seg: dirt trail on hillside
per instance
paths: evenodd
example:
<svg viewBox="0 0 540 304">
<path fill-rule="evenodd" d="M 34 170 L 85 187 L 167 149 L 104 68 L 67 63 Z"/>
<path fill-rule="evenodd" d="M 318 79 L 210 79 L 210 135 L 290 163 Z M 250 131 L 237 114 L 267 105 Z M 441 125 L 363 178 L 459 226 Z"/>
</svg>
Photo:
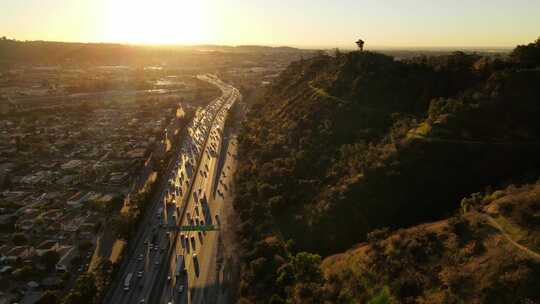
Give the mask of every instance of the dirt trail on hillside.
<svg viewBox="0 0 540 304">
<path fill-rule="evenodd" d="M 538 261 L 540 261 L 540 253 L 538 253 L 518 243 L 514 240 L 511 237 L 500 225 L 494 218 L 489 215 L 485 214 L 482 213 L 482 216 L 486 219 L 488 223 L 499 231 L 512 245 L 526 254 L 530 257 Z"/>
</svg>

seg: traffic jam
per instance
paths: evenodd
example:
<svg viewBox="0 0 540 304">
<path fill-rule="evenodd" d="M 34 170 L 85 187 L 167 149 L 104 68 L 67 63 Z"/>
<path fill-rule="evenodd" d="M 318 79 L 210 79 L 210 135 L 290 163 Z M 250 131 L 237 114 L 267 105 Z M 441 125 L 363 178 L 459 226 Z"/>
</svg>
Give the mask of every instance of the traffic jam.
<svg viewBox="0 0 540 304">
<path fill-rule="evenodd" d="M 206 108 L 197 110 L 193 119 L 188 125 L 175 162 L 169 173 L 166 187 L 162 190 L 159 203 L 149 225 L 145 230 L 143 246 L 139 246 L 130 267 L 123 280 L 123 291 L 135 294 L 128 297 L 128 302 L 144 303 L 148 301 L 153 289 L 162 287 L 154 285 L 165 272 L 166 278 L 166 283 L 176 294 L 181 295 L 186 288 L 187 274 L 186 259 L 190 259 L 189 264 L 193 266 L 193 270 L 198 272 L 199 258 L 197 252 L 203 244 L 208 224 L 219 224 L 219 214 L 211 216 L 209 205 L 209 195 L 202 186 L 196 185 L 197 175 L 204 180 L 210 175 L 208 161 L 219 156 L 219 149 L 221 142 L 221 134 L 227 112 L 235 101 L 239 94 L 236 89 L 225 85 L 219 80 L 207 74 L 204 80 L 212 82 L 219 86 L 224 94 L 210 103 Z M 170 299 L 169 303 L 176 303 L 174 295 L 169 295 Z"/>
</svg>

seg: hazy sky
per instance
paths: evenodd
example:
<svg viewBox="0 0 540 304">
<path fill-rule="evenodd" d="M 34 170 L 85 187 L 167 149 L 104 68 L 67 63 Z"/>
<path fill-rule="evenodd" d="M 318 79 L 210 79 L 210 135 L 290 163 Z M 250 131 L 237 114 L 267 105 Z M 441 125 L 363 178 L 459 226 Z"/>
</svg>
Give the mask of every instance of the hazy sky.
<svg viewBox="0 0 540 304">
<path fill-rule="evenodd" d="M 38 40 L 109 42 L 193 44 L 198 43 L 227 44 L 253 44 L 325 47 L 353 47 L 356 39 L 361 36 L 366 42 L 366 46 L 384 46 L 403 47 L 426 46 L 438 47 L 449 46 L 513 46 L 533 41 L 540 36 L 540 0 L 287 0 L 74 0 L 0 0 L 0 35 L 23 40 Z"/>
</svg>

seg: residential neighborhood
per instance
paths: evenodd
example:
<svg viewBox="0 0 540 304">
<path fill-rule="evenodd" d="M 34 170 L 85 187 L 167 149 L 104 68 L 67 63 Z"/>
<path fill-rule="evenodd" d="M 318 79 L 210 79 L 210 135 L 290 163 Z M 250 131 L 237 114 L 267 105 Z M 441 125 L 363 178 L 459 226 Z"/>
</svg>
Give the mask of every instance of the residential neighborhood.
<svg viewBox="0 0 540 304">
<path fill-rule="evenodd" d="M 146 163 L 151 156 L 162 157 L 171 149 L 171 143 L 178 134 L 187 114 L 193 112 L 197 103 L 186 102 L 186 97 L 198 95 L 204 99 L 205 94 L 213 94 L 193 84 L 196 80 L 182 84 L 182 93 L 147 92 L 135 94 L 129 97 L 112 95 L 82 97 L 69 95 L 46 102 L 41 99 L 64 93 L 57 91 L 43 91 L 39 94 L 32 88 L 34 82 L 39 82 L 39 75 L 49 76 L 57 69 L 37 70 L 32 75 L 37 78 L 32 82 L 18 82 L 16 86 L 25 94 L 24 106 L 8 107 L 0 119 L 0 278 L 3 283 L 1 299 L 19 299 L 25 303 L 33 303 L 43 289 L 51 287 L 68 288 L 79 274 L 87 271 L 95 248 L 97 238 L 104 222 L 111 214 L 121 208 L 126 197 L 149 174 Z M 171 89 L 174 78 L 169 76 L 166 89 Z M 10 90 L 5 86 L 1 88 L 5 95 Z"/>
</svg>

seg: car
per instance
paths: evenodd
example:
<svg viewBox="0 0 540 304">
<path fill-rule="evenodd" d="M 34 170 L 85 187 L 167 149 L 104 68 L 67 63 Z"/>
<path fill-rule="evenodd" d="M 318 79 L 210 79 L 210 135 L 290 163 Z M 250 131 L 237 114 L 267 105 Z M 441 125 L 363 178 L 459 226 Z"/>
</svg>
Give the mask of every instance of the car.
<svg viewBox="0 0 540 304">
<path fill-rule="evenodd" d="M 139 303 L 143 304 L 144 302 L 145 304 L 145 299 L 141 299 Z"/>
<path fill-rule="evenodd" d="M 184 291 L 184 285 L 180 285 L 178 288 L 178 292 L 181 293 Z"/>
<path fill-rule="evenodd" d="M 180 244 L 182 247 L 186 247 L 185 246 L 186 239 L 184 234 L 181 234 L 180 237 Z"/>
<path fill-rule="evenodd" d="M 138 271 L 137 273 L 137 277 L 141 278 L 143 275 L 143 271 Z"/>
<path fill-rule="evenodd" d="M 138 257 L 138 261 L 142 261 L 144 257 L 143 254 L 140 254 Z"/>
<path fill-rule="evenodd" d="M 160 264 L 160 260 L 158 259 L 155 261 L 155 265 L 159 265 Z"/>
</svg>

